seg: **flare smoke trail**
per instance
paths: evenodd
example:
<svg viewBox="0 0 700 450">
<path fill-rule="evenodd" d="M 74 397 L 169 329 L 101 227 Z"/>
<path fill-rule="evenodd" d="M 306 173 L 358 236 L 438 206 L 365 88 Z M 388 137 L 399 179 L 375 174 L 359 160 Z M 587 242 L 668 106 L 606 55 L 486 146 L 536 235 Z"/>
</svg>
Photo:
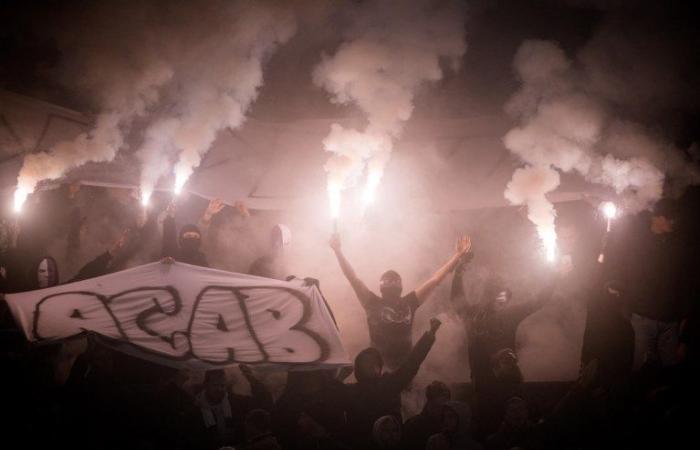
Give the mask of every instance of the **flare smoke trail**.
<svg viewBox="0 0 700 450">
<path fill-rule="evenodd" d="M 89 92 L 96 101 L 96 107 L 99 111 L 93 128 L 88 132 L 82 133 L 71 141 L 60 142 L 45 152 L 26 155 L 18 177 L 18 185 L 15 194 L 15 210 L 19 210 L 26 197 L 35 190 L 40 181 L 61 178 L 69 170 L 89 162 L 110 162 L 125 144 L 125 135 L 135 118 L 145 114 L 159 99 L 159 91 L 173 76 L 172 68 L 159 55 L 155 30 L 144 25 L 143 18 L 148 15 L 148 5 L 121 5 L 119 11 L 101 4 L 80 12 L 75 26 L 59 30 L 55 36 L 66 55 L 61 72 L 66 84 L 77 91 Z"/>
<path fill-rule="evenodd" d="M 611 187 L 620 198 L 625 210 L 632 213 L 651 207 L 662 196 L 665 175 L 697 180 L 697 176 L 683 161 L 678 150 L 639 124 L 624 118 L 624 111 L 612 96 L 603 94 L 596 64 L 588 57 L 589 65 L 569 60 L 557 43 L 549 41 L 529 40 L 521 45 L 515 57 L 514 68 L 523 85 L 506 106 L 507 112 L 518 119 L 519 124 L 508 132 L 503 139 L 505 146 L 525 163 L 525 167 L 516 170 L 504 196 L 513 204 L 524 204 L 528 206 L 530 220 L 535 224 L 544 244 L 556 238 L 554 226 L 554 208 L 545 195 L 559 186 L 558 172 L 577 172 L 588 181 Z M 590 44 L 581 54 L 590 56 L 592 49 Z M 594 45 L 604 46 L 610 43 L 593 41 Z"/>
<path fill-rule="evenodd" d="M 177 67 L 182 84 L 174 101 L 174 116 L 162 118 L 154 122 L 146 132 L 146 139 L 137 154 L 142 166 L 141 177 L 141 189 L 142 201 L 146 204 L 159 178 L 167 173 L 171 158 L 176 157 L 174 169 L 175 179 L 175 191 L 179 192 L 214 141 L 219 131 L 225 128 L 237 128 L 244 122 L 246 112 L 257 96 L 263 81 L 263 62 L 278 46 L 290 39 L 296 30 L 296 19 L 291 9 L 280 6 L 281 2 L 239 2 L 222 3 L 219 8 L 209 11 L 205 20 L 196 22 L 207 23 L 207 30 L 199 30 L 191 40 L 183 44 Z"/>
<path fill-rule="evenodd" d="M 416 91 L 423 82 L 440 80 L 443 76 L 441 59 L 447 59 L 455 71 L 466 49 L 464 26 L 465 14 L 464 5 L 459 1 L 407 0 L 362 2 L 351 15 L 350 25 L 345 34 L 345 41 L 332 56 L 325 56 L 313 73 L 314 83 L 331 93 L 333 103 L 354 104 L 366 115 L 367 124 L 363 131 L 347 129 L 335 123 L 323 143 L 324 149 L 332 154 L 325 167 L 328 174 L 328 190 L 333 218 L 339 214 L 341 192 L 356 183 L 365 174 L 364 205 L 371 203 L 393 148 L 393 141 L 401 135 L 404 124 L 412 115 Z"/>
</svg>

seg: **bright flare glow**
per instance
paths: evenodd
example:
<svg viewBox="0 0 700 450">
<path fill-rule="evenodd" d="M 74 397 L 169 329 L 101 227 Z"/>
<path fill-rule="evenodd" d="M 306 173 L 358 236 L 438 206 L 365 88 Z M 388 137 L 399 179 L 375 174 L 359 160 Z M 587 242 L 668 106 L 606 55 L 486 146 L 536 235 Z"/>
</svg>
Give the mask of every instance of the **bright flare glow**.
<svg viewBox="0 0 700 450">
<path fill-rule="evenodd" d="M 601 204 L 601 209 L 603 213 L 606 217 L 608 219 L 612 219 L 616 217 L 617 213 L 617 208 L 615 204 L 611 202 L 608 201 Z"/>
<path fill-rule="evenodd" d="M 330 213 L 332 218 L 336 220 L 338 219 L 340 214 L 341 200 L 341 188 L 339 184 L 333 182 L 329 182 L 327 188 L 329 199 Z"/>
<path fill-rule="evenodd" d="M 141 203 L 143 207 L 148 207 L 150 203 L 150 199 L 152 194 L 152 191 L 142 191 L 141 194 Z"/>
<path fill-rule="evenodd" d="M 23 204 L 24 204 L 27 198 L 30 193 L 28 190 L 18 186 L 14 194 L 14 211 L 17 215 L 21 212 Z"/>
<path fill-rule="evenodd" d="M 176 178 L 174 188 L 174 194 L 179 195 L 182 191 L 184 185 L 187 180 L 186 178 L 179 174 L 176 174 Z"/>
<path fill-rule="evenodd" d="M 376 191 L 380 181 L 381 177 L 381 173 L 378 171 L 370 171 L 367 177 L 365 188 L 363 194 L 362 203 L 363 209 L 367 209 L 371 205 L 374 203 L 376 196 Z"/>
<path fill-rule="evenodd" d="M 557 238 L 555 230 L 540 232 L 540 237 L 542 241 L 545 252 L 546 260 L 551 263 L 555 261 L 556 257 L 556 253 L 557 247 L 556 242 Z"/>
</svg>

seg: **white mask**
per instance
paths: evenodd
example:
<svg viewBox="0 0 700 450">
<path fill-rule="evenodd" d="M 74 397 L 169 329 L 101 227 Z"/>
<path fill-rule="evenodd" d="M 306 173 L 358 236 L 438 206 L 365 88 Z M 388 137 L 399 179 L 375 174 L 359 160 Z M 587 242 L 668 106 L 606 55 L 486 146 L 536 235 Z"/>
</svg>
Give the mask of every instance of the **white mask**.
<svg viewBox="0 0 700 450">
<path fill-rule="evenodd" d="M 49 286 L 50 277 L 48 259 L 44 258 L 46 259 L 41 260 L 40 265 L 39 263 L 37 277 L 39 288 L 45 288 Z"/>
</svg>

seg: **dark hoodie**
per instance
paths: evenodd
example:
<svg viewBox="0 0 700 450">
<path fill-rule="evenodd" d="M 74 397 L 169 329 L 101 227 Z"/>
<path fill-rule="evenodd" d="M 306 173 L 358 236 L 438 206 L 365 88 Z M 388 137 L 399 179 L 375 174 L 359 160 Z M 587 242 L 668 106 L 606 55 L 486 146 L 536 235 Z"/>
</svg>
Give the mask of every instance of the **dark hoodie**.
<svg viewBox="0 0 700 450">
<path fill-rule="evenodd" d="M 169 215 L 163 222 L 163 236 L 162 257 L 171 257 L 181 262 L 198 266 L 209 267 L 208 261 L 203 253 L 201 252 L 199 243 L 192 245 L 188 244 L 183 238 L 183 234 L 187 232 L 196 232 L 201 235 L 199 228 L 196 225 L 190 224 L 183 226 L 180 231 L 179 238 L 177 238 L 175 219 Z"/>
<path fill-rule="evenodd" d="M 426 447 L 427 450 L 449 449 L 470 450 L 483 450 L 483 446 L 473 439 L 470 432 L 471 424 L 471 412 L 469 407 L 466 403 L 455 401 L 450 401 L 445 404 L 445 408 L 450 410 L 458 416 L 458 425 L 457 430 L 451 431 L 443 431 L 430 437 Z"/>
<path fill-rule="evenodd" d="M 378 377 L 369 376 L 361 370 L 358 361 L 369 356 L 382 360 L 378 350 L 371 348 L 365 350 L 359 354 L 355 360 L 355 375 L 358 383 L 345 385 L 343 399 L 347 413 L 347 420 L 349 437 L 360 448 L 371 440 L 372 428 L 375 421 L 382 416 L 391 415 L 401 418 L 401 392 L 409 386 L 435 341 L 435 335 L 427 331 L 414 346 L 406 361 L 394 372 L 383 374 Z"/>
</svg>

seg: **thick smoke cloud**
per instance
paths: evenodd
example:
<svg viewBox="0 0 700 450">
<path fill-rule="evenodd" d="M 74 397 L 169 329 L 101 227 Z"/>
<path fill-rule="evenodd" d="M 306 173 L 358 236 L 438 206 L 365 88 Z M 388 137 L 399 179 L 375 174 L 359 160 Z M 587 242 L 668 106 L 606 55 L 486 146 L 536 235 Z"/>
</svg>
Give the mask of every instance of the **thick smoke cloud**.
<svg viewBox="0 0 700 450">
<path fill-rule="evenodd" d="M 98 114 L 94 127 L 71 141 L 62 142 L 47 151 L 27 156 L 19 176 L 17 195 L 19 204 L 43 180 L 61 178 L 69 170 L 89 162 L 109 162 L 124 148 L 132 125 L 137 118 L 147 124 L 142 144 L 135 154 L 142 166 L 141 183 L 146 202 L 160 177 L 168 173 L 173 162 L 177 189 L 181 188 L 221 130 L 240 126 L 263 81 L 263 63 L 276 47 L 290 38 L 296 31 L 295 8 L 303 12 L 303 5 L 298 2 L 259 1 L 255 2 L 210 0 L 203 2 L 176 2 L 163 9 L 164 3 L 154 0 L 133 5 L 110 2 L 96 4 L 69 20 L 70 31 L 59 30 L 60 45 L 65 55 L 59 73 L 64 84 L 90 98 Z"/>
<path fill-rule="evenodd" d="M 332 214 L 335 218 L 339 213 L 340 194 L 345 189 L 352 186 L 365 174 L 364 204 L 370 203 L 392 152 L 394 142 L 401 134 L 404 124 L 412 115 L 416 91 L 423 82 L 440 80 L 443 76 L 442 60 L 447 60 L 453 69 L 457 68 L 466 49 L 464 26 L 465 11 L 462 2 L 422 0 L 418 1 L 381 1 L 363 2 L 352 12 L 344 41 L 332 56 L 325 56 L 313 73 L 314 82 L 332 95 L 332 101 L 341 104 L 354 104 L 366 115 L 367 124 L 363 131 L 347 129 L 335 123 L 323 143 L 325 150 L 332 154 L 325 168 L 328 174 L 328 185 Z"/>
<path fill-rule="evenodd" d="M 683 159 L 683 152 L 640 123 L 628 118 L 644 99 L 637 96 L 628 97 L 613 86 L 621 80 L 604 79 L 601 64 L 607 66 L 607 59 L 600 56 L 608 51 L 605 46 L 619 44 L 597 36 L 584 49 L 577 60 L 570 60 L 556 42 L 532 40 L 523 42 L 514 58 L 514 68 L 523 85 L 506 106 L 506 110 L 518 120 L 518 125 L 505 135 L 503 144 L 526 164 L 525 168 L 517 170 L 505 193 L 506 198 L 514 204 L 527 204 L 530 211 L 529 217 L 536 225 L 540 236 L 554 234 L 554 218 L 552 206 L 544 195 L 559 186 L 559 178 L 555 171 L 578 173 L 588 181 L 609 187 L 619 196 L 626 211 L 633 213 L 650 207 L 663 196 L 665 176 L 688 183 L 697 181 L 697 175 Z M 525 173 L 549 173 L 550 182 L 534 182 L 536 175 L 525 181 Z M 648 86 L 647 100 L 655 98 L 653 86 Z M 646 86 L 648 81 L 630 81 L 635 91 L 635 83 Z M 635 80 L 634 74 L 629 74 L 631 80 Z"/>
<path fill-rule="evenodd" d="M 161 88 L 174 76 L 172 68 L 162 55 L 158 44 L 157 31 L 145 20 L 149 13 L 148 5 L 125 5 L 116 10 L 107 4 L 97 4 L 72 18 L 70 27 L 55 31 L 55 36 L 65 56 L 58 75 L 68 87 L 91 97 L 93 106 L 98 112 L 93 128 L 88 132 L 80 134 L 73 140 L 60 142 L 45 152 L 27 155 L 19 174 L 16 201 L 19 207 L 29 193 L 33 192 L 40 181 L 60 178 L 69 170 L 89 162 L 110 162 L 125 145 L 125 134 L 136 118 L 143 115 L 159 100 Z"/>
</svg>

